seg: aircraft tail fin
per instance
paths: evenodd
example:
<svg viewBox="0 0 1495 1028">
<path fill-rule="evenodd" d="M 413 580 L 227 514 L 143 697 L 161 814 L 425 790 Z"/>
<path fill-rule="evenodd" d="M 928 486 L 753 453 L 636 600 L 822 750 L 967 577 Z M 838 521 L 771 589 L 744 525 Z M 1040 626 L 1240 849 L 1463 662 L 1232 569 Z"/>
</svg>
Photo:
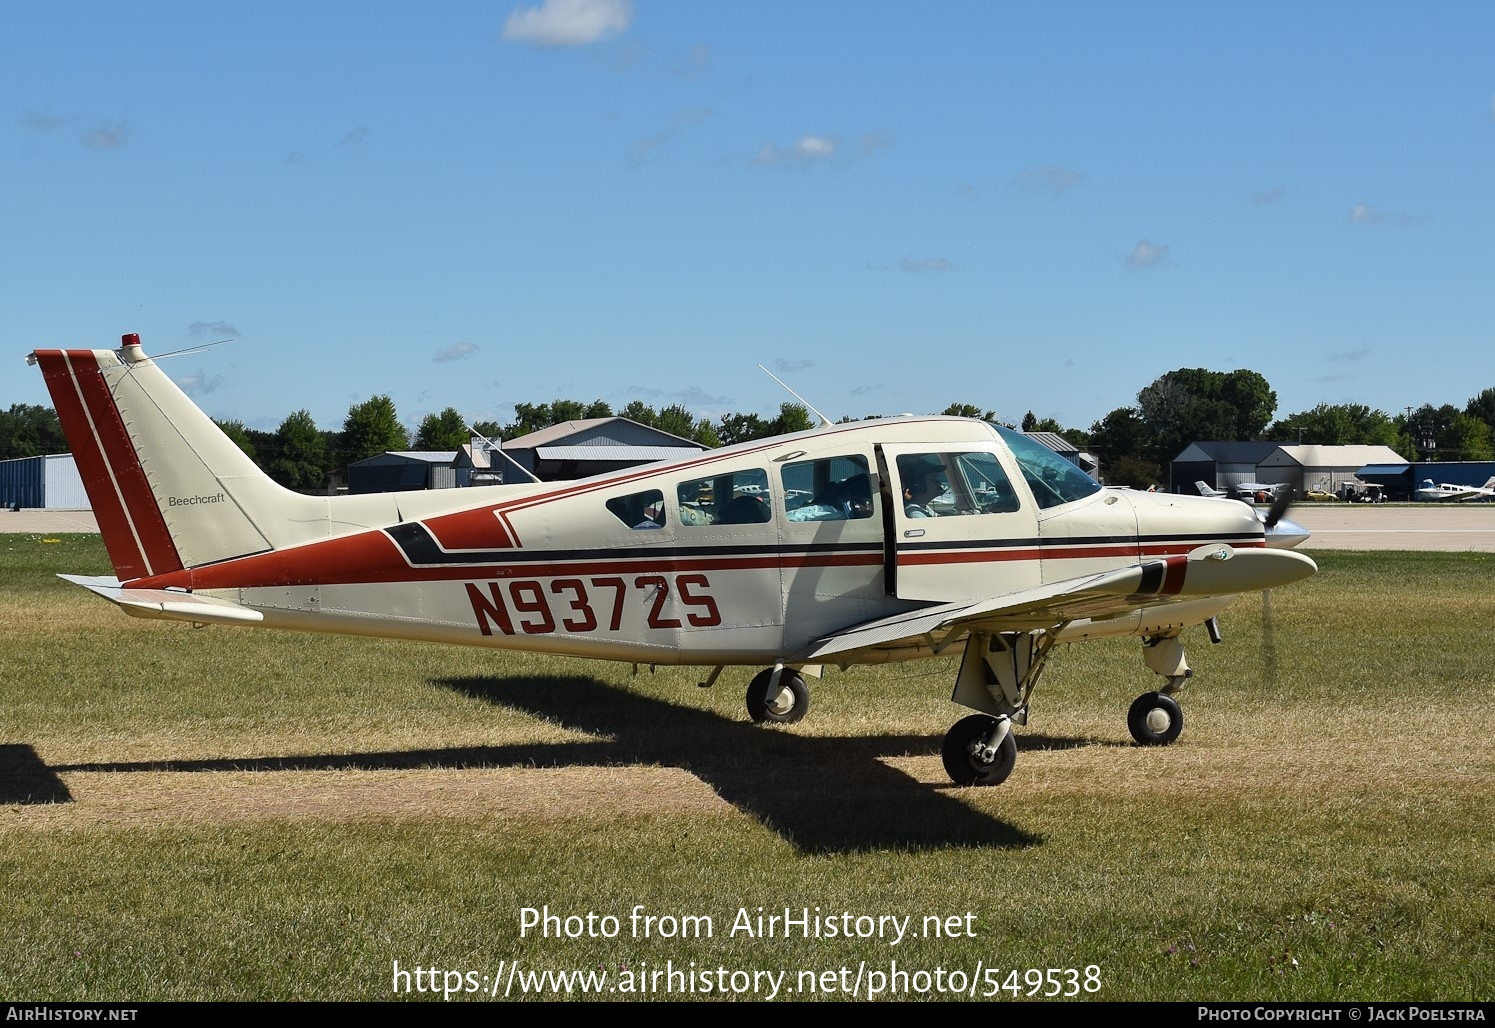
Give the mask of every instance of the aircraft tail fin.
<svg viewBox="0 0 1495 1028">
<path fill-rule="evenodd" d="M 276 484 L 142 352 L 138 335 L 128 334 L 119 350 L 36 350 L 27 360 L 40 366 L 96 516 L 110 560 L 121 583 L 148 580 L 192 567 L 308 541 L 327 534 L 329 512 L 325 498 L 302 496 Z"/>
</svg>

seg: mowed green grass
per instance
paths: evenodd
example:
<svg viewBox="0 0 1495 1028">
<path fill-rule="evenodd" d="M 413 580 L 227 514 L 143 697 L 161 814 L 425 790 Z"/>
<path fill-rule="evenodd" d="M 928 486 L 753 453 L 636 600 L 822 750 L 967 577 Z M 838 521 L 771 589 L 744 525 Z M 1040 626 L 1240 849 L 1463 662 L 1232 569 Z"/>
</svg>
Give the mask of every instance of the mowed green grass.
<svg viewBox="0 0 1495 1028">
<path fill-rule="evenodd" d="M 741 698 L 753 669 L 728 669 L 713 689 L 697 689 L 701 669 L 645 668 L 469 649 L 141 621 L 55 578 L 55 572 L 108 573 L 97 536 L 7 536 L 0 550 L 0 1000 L 377 1000 L 395 997 L 395 966 L 475 974 L 408 982 L 462 987 L 521 971 L 606 970 L 608 989 L 649 986 L 644 998 L 669 999 L 765 998 L 780 971 L 778 1000 L 866 998 L 869 984 L 898 999 L 1023 998 L 1051 967 L 1062 990 L 1101 1000 L 1486 1000 L 1495 977 L 1495 603 L 1491 554 L 1315 553 L 1321 573 L 1289 589 L 1242 599 L 1223 616 L 1224 643 L 1186 633 L 1195 677 L 1182 695 L 1187 727 L 1171 748 L 1132 746 L 1123 717 L 1133 697 L 1156 686 L 1132 639 L 1060 649 L 1037 691 L 1013 776 L 997 789 L 949 787 L 937 753 L 945 729 L 966 711 L 948 702 L 954 659 L 826 673 L 806 722 L 779 729 L 748 724 Z M 911 918 L 906 938 L 768 936 L 732 928 L 761 912 Z M 577 917 L 571 937 L 520 928 L 526 907 Z M 551 980 L 527 998 L 568 998 Z M 628 999 L 640 993 L 606 991 L 571 998 Z"/>
</svg>

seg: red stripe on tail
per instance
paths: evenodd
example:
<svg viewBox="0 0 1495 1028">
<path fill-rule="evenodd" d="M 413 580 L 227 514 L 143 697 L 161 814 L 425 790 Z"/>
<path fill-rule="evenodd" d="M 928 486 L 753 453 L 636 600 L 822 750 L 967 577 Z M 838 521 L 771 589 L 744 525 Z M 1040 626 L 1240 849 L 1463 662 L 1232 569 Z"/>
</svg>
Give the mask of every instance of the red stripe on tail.
<svg viewBox="0 0 1495 1028">
<path fill-rule="evenodd" d="M 101 533 L 117 578 L 126 581 L 182 569 L 180 559 L 93 350 L 39 350 L 35 353 L 100 527 Z"/>
</svg>

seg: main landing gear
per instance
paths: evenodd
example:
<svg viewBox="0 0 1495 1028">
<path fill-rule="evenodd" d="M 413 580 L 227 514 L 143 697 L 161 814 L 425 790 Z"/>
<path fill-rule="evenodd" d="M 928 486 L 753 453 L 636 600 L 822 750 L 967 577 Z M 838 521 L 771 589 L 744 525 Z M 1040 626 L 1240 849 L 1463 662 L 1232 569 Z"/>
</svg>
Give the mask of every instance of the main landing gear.
<svg viewBox="0 0 1495 1028">
<path fill-rule="evenodd" d="M 799 722 L 811 707 L 809 690 L 800 674 L 795 669 L 780 666 L 763 670 L 752 679 L 746 694 L 746 705 L 753 722 L 785 724 Z"/>
<path fill-rule="evenodd" d="M 1012 727 L 1026 724 L 1029 699 L 1056 639 L 1056 631 L 1038 630 L 1025 633 L 974 634 L 968 639 L 952 700 L 981 712 L 960 719 L 946 734 L 942 747 L 943 766 L 956 785 L 997 785 L 1006 780 L 1015 766 L 1017 750 Z M 1139 745 L 1151 746 L 1168 745 L 1177 739 L 1184 725 L 1183 711 L 1173 695 L 1192 676 L 1177 634 L 1144 638 L 1143 659 L 1149 669 L 1167 680 L 1161 689 L 1136 698 L 1127 715 L 1128 730 Z M 1218 629 L 1211 623 L 1211 639 L 1217 638 Z"/>
</svg>

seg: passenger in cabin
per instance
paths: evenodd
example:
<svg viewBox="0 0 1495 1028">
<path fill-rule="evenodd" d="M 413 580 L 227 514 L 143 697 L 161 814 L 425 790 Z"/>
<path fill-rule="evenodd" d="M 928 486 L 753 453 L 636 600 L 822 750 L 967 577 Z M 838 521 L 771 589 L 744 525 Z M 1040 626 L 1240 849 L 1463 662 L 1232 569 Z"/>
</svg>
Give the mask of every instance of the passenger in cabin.
<svg viewBox="0 0 1495 1028">
<path fill-rule="evenodd" d="M 899 476 L 903 487 L 905 515 L 911 518 L 924 518 L 938 516 L 928 504 L 943 491 L 943 481 L 944 469 L 942 464 L 932 459 L 916 455 L 906 455 L 898 459 Z"/>
<path fill-rule="evenodd" d="M 798 522 L 842 520 L 864 518 L 871 515 L 872 507 L 869 476 L 863 473 L 832 484 L 815 497 L 811 502 L 786 512 L 787 520 Z"/>
</svg>

